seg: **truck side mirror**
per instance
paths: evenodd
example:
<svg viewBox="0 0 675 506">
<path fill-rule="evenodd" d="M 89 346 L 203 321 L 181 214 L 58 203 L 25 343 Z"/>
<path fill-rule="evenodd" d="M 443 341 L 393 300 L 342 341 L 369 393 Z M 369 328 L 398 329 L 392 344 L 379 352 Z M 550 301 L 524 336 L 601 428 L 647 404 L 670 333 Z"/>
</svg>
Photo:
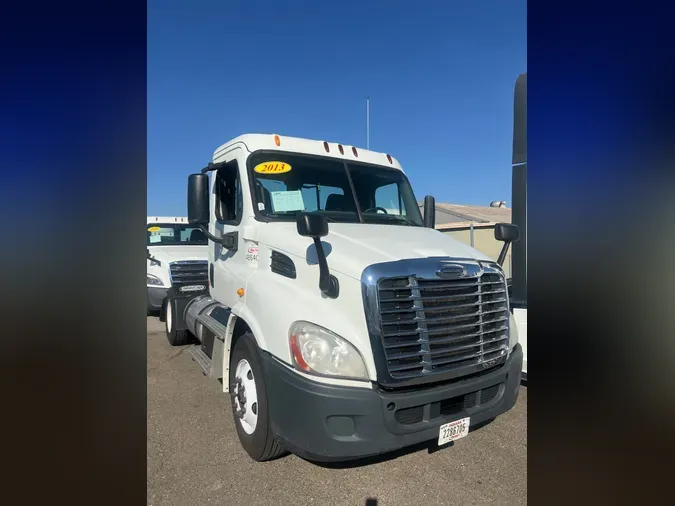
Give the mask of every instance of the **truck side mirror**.
<svg viewBox="0 0 675 506">
<path fill-rule="evenodd" d="M 225 234 L 221 237 L 217 237 L 213 235 L 206 229 L 209 222 L 209 186 L 208 176 L 202 173 L 191 174 L 188 178 L 188 222 L 194 225 L 198 225 L 208 239 L 218 244 L 231 251 L 237 251 L 238 247 L 238 232 L 232 232 Z"/>
<path fill-rule="evenodd" d="M 500 266 L 502 266 L 504 262 L 510 243 L 515 242 L 519 240 L 519 230 L 516 225 L 505 223 L 496 223 L 494 230 L 494 236 L 497 241 L 504 242 L 504 244 L 500 253 L 497 261 Z"/>
<path fill-rule="evenodd" d="M 512 224 L 504 223 L 496 223 L 494 230 L 494 236 L 497 241 L 508 243 L 515 242 L 519 240 L 519 230 L 517 226 Z"/>
<path fill-rule="evenodd" d="M 209 223 L 209 194 L 208 175 L 201 173 L 196 174 L 191 174 L 188 178 L 188 200 L 187 204 L 188 210 L 188 222 L 192 224 L 201 225 L 205 225 Z"/>
<path fill-rule="evenodd" d="M 427 195 L 424 200 L 424 227 L 435 229 L 435 200 L 433 196 Z"/>
<path fill-rule="evenodd" d="M 336 277 L 330 274 L 326 258 L 321 239 L 328 234 L 328 222 L 325 216 L 318 213 L 300 212 L 296 216 L 296 224 L 299 235 L 313 239 L 317 255 L 320 270 L 319 287 L 322 292 L 328 297 L 333 298 L 337 298 L 339 291 L 339 283 Z"/>
<path fill-rule="evenodd" d="M 325 216 L 317 213 L 299 212 L 296 218 L 297 230 L 300 235 L 305 237 L 318 238 L 325 237 L 328 233 L 328 222 Z"/>
</svg>

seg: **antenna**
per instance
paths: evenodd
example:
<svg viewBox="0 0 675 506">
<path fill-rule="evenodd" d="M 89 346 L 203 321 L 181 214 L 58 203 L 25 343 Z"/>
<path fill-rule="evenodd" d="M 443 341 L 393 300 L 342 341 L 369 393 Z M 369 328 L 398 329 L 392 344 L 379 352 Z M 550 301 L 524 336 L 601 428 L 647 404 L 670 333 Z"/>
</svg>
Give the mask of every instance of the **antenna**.
<svg viewBox="0 0 675 506">
<path fill-rule="evenodd" d="M 370 100 L 368 96 L 367 98 L 366 109 L 366 149 L 368 149 L 369 151 L 370 145 L 370 117 L 369 106 Z"/>
</svg>

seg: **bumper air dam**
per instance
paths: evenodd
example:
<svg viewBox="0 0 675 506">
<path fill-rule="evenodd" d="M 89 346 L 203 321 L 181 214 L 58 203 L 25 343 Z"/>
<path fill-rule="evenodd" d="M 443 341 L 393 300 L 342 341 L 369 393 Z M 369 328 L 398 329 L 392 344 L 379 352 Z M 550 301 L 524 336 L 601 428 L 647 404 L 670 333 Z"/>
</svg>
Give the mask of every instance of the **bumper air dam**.
<svg viewBox="0 0 675 506">
<path fill-rule="evenodd" d="M 445 384 L 401 392 L 327 385 L 308 380 L 287 367 L 267 353 L 261 354 L 267 380 L 268 398 L 274 430 L 288 451 L 310 460 L 328 462 L 351 460 L 385 453 L 438 438 L 440 425 L 469 416 L 472 427 L 510 410 L 515 404 L 518 396 L 523 356 L 520 345 L 516 345 L 506 362 L 497 368 L 469 378 Z"/>
</svg>

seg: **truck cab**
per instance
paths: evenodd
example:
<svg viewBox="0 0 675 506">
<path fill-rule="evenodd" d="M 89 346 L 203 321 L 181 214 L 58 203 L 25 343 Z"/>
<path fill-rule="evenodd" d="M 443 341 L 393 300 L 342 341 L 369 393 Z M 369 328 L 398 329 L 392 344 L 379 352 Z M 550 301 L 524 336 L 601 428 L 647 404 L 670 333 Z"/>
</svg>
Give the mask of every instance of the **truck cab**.
<svg viewBox="0 0 675 506">
<path fill-rule="evenodd" d="M 426 197 L 423 217 L 410 184 L 398 161 L 392 156 L 347 145 L 268 134 L 246 134 L 223 145 L 215 151 L 209 165 L 188 179 L 188 218 L 191 226 L 201 226 L 208 239 L 208 294 L 168 297 L 167 316 L 175 325 L 167 334 L 171 345 L 193 344 L 191 352 L 207 376 L 222 380 L 223 391 L 229 394 L 240 443 L 254 460 L 268 460 L 288 451 L 318 461 L 348 460 L 382 453 L 431 439 L 442 445 L 467 435 L 469 428 L 507 411 L 515 404 L 519 388 L 522 357 L 501 267 L 487 256 L 433 228 L 433 198 Z"/>
<path fill-rule="evenodd" d="M 186 289 L 201 292 L 207 291 L 207 239 L 200 227 L 188 224 L 187 217 L 167 217 L 153 216 L 147 218 L 147 254 L 146 258 L 147 270 L 147 315 L 161 310 L 168 293 L 172 288 L 179 291 Z"/>
</svg>

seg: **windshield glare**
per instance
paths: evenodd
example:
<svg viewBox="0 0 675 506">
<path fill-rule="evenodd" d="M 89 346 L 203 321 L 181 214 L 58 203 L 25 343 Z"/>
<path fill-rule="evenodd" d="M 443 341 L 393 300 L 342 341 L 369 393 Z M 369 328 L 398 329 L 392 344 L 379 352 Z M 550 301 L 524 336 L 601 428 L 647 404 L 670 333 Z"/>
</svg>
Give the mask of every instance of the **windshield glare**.
<svg viewBox="0 0 675 506">
<path fill-rule="evenodd" d="M 309 156 L 267 152 L 251 155 L 250 169 L 254 191 L 254 204 L 262 215 L 272 219 L 292 221 L 298 211 L 320 212 L 332 222 L 359 222 L 358 208 L 361 212 L 364 223 L 370 223 L 415 226 L 423 226 L 422 218 L 410 184 L 402 171 L 396 169 L 350 162 L 346 164 L 339 160 Z M 351 177 L 356 194 L 351 189 L 347 168 Z"/>
<path fill-rule="evenodd" d="M 147 246 L 154 246 L 183 245 L 207 245 L 207 239 L 202 230 L 198 227 L 185 224 L 170 224 L 152 223 L 147 225 Z"/>
</svg>

